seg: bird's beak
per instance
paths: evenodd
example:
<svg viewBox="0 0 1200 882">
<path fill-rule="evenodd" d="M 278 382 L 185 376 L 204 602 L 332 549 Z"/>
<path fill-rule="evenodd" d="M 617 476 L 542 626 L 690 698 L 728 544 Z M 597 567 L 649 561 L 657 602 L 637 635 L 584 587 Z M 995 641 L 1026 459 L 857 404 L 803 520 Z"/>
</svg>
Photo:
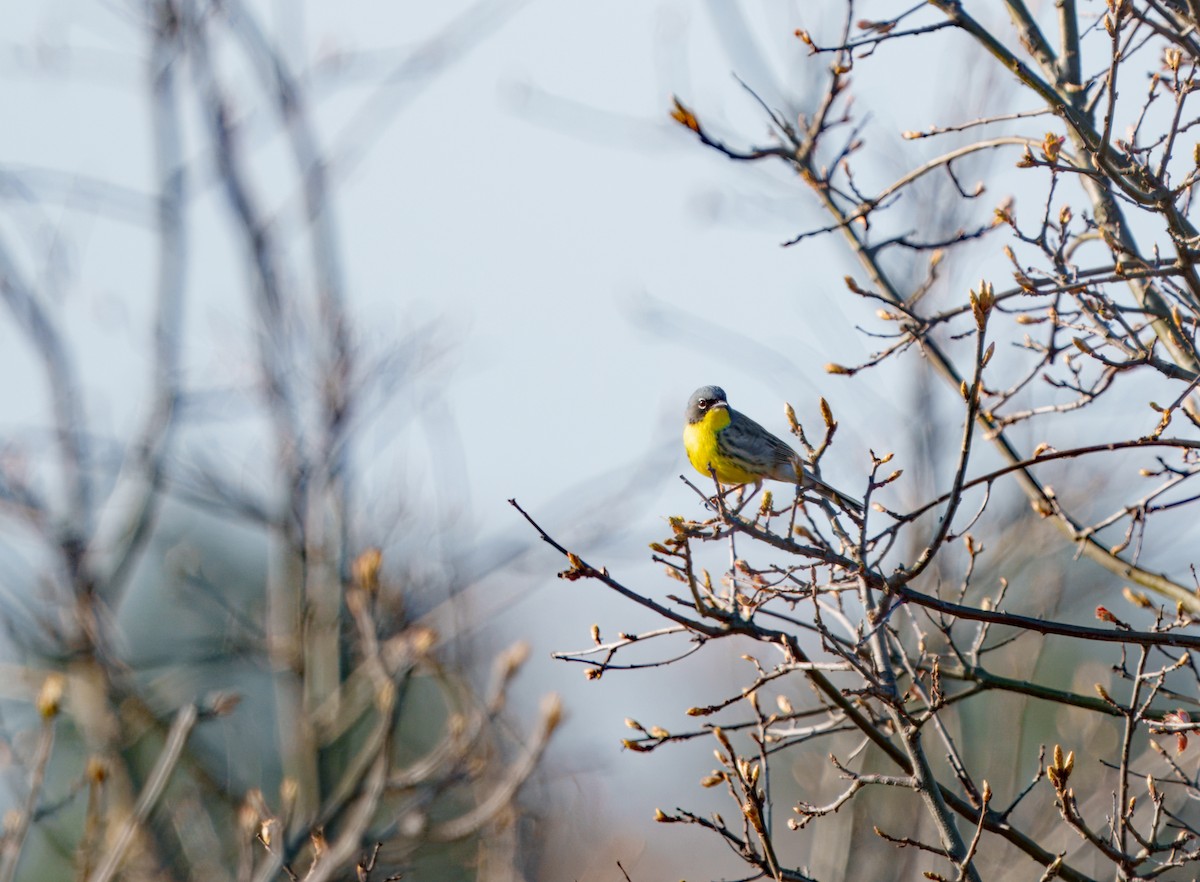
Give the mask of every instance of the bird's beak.
<svg viewBox="0 0 1200 882">
<path fill-rule="evenodd" d="M 728 409 L 729 407 L 728 403 L 724 401 L 718 401 L 711 404 L 709 410 L 720 409 Z"/>
</svg>

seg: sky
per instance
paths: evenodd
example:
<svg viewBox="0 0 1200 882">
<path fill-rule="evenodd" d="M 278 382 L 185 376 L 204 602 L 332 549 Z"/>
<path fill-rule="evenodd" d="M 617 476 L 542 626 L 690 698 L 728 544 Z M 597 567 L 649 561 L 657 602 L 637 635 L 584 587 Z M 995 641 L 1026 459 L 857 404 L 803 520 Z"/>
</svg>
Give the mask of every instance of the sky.
<svg viewBox="0 0 1200 882">
<path fill-rule="evenodd" d="M 713 662 L 588 684 L 579 666 L 551 660 L 550 652 L 587 646 L 593 622 L 609 635 L 654 624 L 595 584 L 557 582 L 561 564 L 505 502 L 513 496 L 558 539 L 659 597 L 670 590 L 644 549 L 664 534 L 667 514 L 701 514 L 695 496 L 677 477 L 688 468 L 679 441 L 684 403 L 696 386 L 720 383 L 736 406 L 781 435 L 785 400 L 810 427 L 818 425 L 818 397 L 824 395 L 843 424 L 824 475 L 836 486 L 863 472 L 869 449 L 887 450 L 910 413 L 912 391 L 889 371 L 856 385 L 824 373 L 826 362 L 859 363 L 874 347 L 854 326 L 876 326 L 873 306 L 848 300 L 841 279 L 855 269 L 838 241 L 818 238 L 787 249 L 780 244 L 821 220 L 801 185 L 782 168 L 738 166 L 703 148 L 668 118 L 674 93 L 735 140 L 768 137 L 762 112 L 742 82 L 774 106 L 801 109 L 816 67 L 792 32 L 813 25 L 809 4 L 746 3 L 744 17 L 718 1 L 654 0 L 460 4 L 274 2 L 255 6 L 312 89 L 321 143 L 333 160 L 346 280 L 360 344 L 377 352 L 413 334 L 431 343 L 430 368 L 392 404 L 421 418 L 373 423 L 361 438 L 362 474 L 379 490 L 401 485 L 454 524 L 455 551 L 480 573 L 464 593 L 466 636 L 481 660 L 511 639 L 527 639 L 535 649 L 516 709 L 530 713 L 542 691 L 562 693 L 570 720 L 548 761 L 558 797 L 570 801 L 583 836 L 596 812 L 606 829 L 603 859 L 626 853 L 626 869 L 704 875 L 718 857 L 695 832 L 652 827 L 653 807 L 705 804 L 696 782 L 709 771 L 708 749 L 643 756 L 620 752 L 625 717 L 679 727 L 686 707 L 743 683 L 736 646 Z M 47 1 L 6 6 L 0 51 L 0 118 L 17 121 L 0 140 L 0 231 L 23 244 L 27 268 L 57 287 L 92 397 L 89 413 L 98 432 L 118 437 L 129 432 L 150 352 L 137 333 L 153 278 L 146 193 L 151 157 L 144 98 L 144 41 L 121 2 Z M 189 372 L 234 384 L 250 379 L 240 255 L 221 234 L 222 201 L 203 187 L 194 200 L 189 314 L 195 336 L 185 356 Z M 939 75 L 933 63 L 874 110 L 872 129 L 895 133 L 931 122 L 919 77 Z M 44 400 L 18 383 L 3 394 L 3 425 L 25 433 L 45 421 Z M 281 145 L 248 105 L 255 167 L 265 185 L 274 181 Z M 10 326 L 0 325 L 0 371 L 32 377 L 32 362 Z M 252 482 L 257 454 L 231 445 L 232 466 Z M 461 41 L 429 43 L 451 21 L 466 22 Z M 613 866 L 588 864 L 577 879 L 616 879 Z M 103 209 L 92 210 L 93 182 L 103 182 Z M 37 200 L 25 200 L 8 175 L 35 189 Z"/>
</svg>

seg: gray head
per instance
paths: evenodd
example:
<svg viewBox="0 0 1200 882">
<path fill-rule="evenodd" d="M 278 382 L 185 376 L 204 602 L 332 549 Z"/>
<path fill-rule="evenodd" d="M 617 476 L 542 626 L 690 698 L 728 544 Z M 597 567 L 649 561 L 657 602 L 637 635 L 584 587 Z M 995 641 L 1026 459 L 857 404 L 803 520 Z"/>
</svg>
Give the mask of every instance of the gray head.
<svg viewBox="0 0 1200 882">
<path fill-rule="evenodd" d="M 710 410 L 720 407 L 728 407 L 726 392 L 721 388 L 714 385 L 708 385 L 699 388 L 692 395 L 689 400 L 686 412 L 686 417 L 689 423 L 699 422 Z"/>
</svg>

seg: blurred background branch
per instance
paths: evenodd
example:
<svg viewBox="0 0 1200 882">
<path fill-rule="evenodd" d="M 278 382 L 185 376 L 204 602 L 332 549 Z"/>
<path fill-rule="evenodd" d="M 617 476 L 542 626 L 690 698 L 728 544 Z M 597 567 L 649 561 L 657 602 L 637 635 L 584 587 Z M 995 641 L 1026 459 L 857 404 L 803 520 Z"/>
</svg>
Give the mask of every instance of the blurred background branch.
<svg viewBox="0 0 1200 882">
<path fill-rule="evenodd" d="M 371 384 L 419 385 L 424 364 L 404 349 L 429 344 L 427 332 L 372 353 L 349 310 L 338 201 L 312 105 L 310 78 L 294 70 L 251 4 L 154 0 L 118 12 L 143 38 L 152 193 L 154 248 L 145 313 L 130 312 L 133 338 L 148 354 L 138 384 L 114 391 L 133 428 L 126 435 L 106 438 L 97 393 L 108 381 L 79 369 L 74 308 L 40 287 L 19 246 L 0 235 L 0 286 L 11 321 L 40 367 L 27 392 L 48 401 L 54 446 L 0 466 L 9 570 L 29 589 L 34 628 L 10 624 L 12 676 L 42 696 L 3 722 L 12 739 L 40 715 L 36 749 L 15 759 L 27 774 L 4 838 L 0 877 L 14 878 L 163 879 L 390 878 L 425 863 L 440 877 L 518 879 L 536 859 L 519 848 L 518 801 L 562 716 L 557 700 L 546 700 L 533 726 L 512 727 L 504 716 L 508 689 L 528 652 L 506 653 L 491 697 L 475 689 L 466 660 L 444 658 L 453 635 L 417 622 L 421 612 L 454 588 L 436 577 L 438 549 L 410 561 L 370 512 L 355 444 L 369 421 L 387 421 Z M 426 77 L 467 52 L 482 34 L 456 25 L 415 50 Z M 199 287 L 196 260 L 214 232 L 232 245 L 232 290 Z M 245 323 L 224 365 L 198 321 L 209 308 Z M 214 430 L 203 414 L 232 406 L 254 416 L 234 431 Z M 488 28 L 499 26 L 518 6 L 492 3 Z M 255 466 L 251 480 L 240 470 L 247 453 Z M 423 515 L 428 533 L 448 528 Z M 101 185 L 99 198 L 127 198 Z"/>
</svg>

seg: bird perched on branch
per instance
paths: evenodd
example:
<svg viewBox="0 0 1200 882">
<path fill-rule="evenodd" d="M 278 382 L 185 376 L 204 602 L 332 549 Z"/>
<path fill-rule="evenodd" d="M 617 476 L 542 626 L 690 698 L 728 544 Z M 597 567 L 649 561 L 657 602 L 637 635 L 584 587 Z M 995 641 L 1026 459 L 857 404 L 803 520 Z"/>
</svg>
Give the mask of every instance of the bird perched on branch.
<svg viewBox="0 0 1200 882">
<path fill-rule="evenodd" d="M 714 474 L 719 484 L 734 485 L 753 484 L 756 493 L 765 478 L 795 484 L 801 488 L 811 490 L 854 514 L 862 514 L 862 503 L 844 494 L 812 475 L 805 467 L 798 453 L 788 444 L 748 417 L 730 407 L 724 389 L 710 385 L 695 390 L 688 403 L 683 438 L 688 458 L 697 471 L 705 475 Z"/>
</svg>

